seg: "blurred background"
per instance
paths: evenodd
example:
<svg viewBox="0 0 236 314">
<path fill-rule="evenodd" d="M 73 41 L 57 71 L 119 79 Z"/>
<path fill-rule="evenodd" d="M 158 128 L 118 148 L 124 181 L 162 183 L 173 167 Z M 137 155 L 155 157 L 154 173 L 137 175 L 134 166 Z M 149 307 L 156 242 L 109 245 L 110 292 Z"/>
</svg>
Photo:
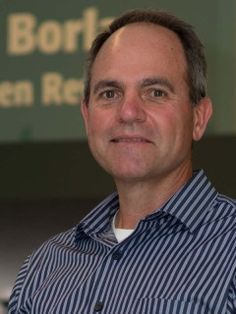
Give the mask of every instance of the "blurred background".
<svg viewBox="0 0 236 314">
<path fill-rule="evenodd" d="M 205 45 L 208 65 L 209 94 L 214 102 L 214 115 L 204 139 L 193 147 L 194 168 L 204 168 L 208 175 L 220 192 L 236 197 L 235 161 L 236 153 L 236 2 L 232 0 L 181 0 L 129 0 L 122 3 L 105 0 L 94 1 L 88 0 L 47 0 L 10 0 L 0 0 L 0 169 L 0 314 L 6 313 L 6 306 L 15 278 L 24 259 L 48 237 L 74 226 L 93 206 L 114 189 L 113 181 L 96 163 L 91 156 L 87 146 L 79 105 L 83 89 L 83 69 L 86 58 L 86 54 L 95 35 L 105 27 L 112 19 L 128 9 L 143 8 L 157 8 L 172 12 L 192 24 Z"/>
</svg>

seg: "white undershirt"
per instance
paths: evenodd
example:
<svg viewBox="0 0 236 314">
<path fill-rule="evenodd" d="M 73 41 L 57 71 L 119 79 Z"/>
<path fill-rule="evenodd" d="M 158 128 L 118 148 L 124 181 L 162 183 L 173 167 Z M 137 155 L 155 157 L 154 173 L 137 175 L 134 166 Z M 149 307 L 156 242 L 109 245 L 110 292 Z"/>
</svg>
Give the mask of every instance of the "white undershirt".
<svg viewBox="0 0 236 314">
<path fill-rule="evenodd" d="M 120 228 L 116 228 L 115 225 L 116 214 L 115 214 L 112 221 L 112 228 L 118 242 L 120 242 L 127 238 L 130 234 L 131 235 L 134 230 L 135 229 L 128 229 Z"/>
</svg>

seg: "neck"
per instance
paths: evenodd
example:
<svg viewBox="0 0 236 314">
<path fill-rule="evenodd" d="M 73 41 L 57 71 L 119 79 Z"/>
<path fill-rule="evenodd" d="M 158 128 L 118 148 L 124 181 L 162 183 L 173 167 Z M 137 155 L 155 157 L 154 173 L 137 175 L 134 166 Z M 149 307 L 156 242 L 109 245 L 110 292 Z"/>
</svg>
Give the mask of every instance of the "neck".
<svg viewBox="0 0 236 314">
<path fill-rule="evenodd" d="M 152 213 L 160 208 L 187 182 L 192 175 L 192 169 L 187 171 L 185 171 L 175 176 L 171 175 L 169 176 L 165 176 L 164 179 L 159 178 L 157 179 L 141 181 L 133 181 L 116 180 L 116 184 L 119 196 L 120 208 L 116 218 L 116 226 L 119 228 L 133 229 L 137 225 L 139 221 L 143 219 L 148 215 Z"/>
</svg>

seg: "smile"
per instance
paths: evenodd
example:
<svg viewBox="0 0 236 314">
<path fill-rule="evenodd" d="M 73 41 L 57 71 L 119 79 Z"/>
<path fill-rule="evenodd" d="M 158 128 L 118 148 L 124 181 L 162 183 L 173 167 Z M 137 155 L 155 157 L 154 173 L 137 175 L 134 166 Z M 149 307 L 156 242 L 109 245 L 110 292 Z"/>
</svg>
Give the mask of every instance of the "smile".
<svg viewBox="0 0 236 314">
<path fill-rule="evenodd" d="M 147 139 L 140 137 L 117 137 L 119 138 L 115 138 L 111 140 L 111 142 L 116 143 L 150 143 L 152 142 Z"/>
</svg>

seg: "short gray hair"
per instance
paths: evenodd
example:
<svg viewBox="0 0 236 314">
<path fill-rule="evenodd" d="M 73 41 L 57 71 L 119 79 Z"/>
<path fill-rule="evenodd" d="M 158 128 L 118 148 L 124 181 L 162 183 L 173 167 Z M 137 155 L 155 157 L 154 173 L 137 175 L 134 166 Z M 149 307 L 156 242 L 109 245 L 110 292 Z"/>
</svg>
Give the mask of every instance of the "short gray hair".
<svg viewBox="0 0 236 314">
<path fill-rule="evenodd" d="M 184 50 L 187 63 L 187 83 L 189 87 L 189 94 L 190 100 L 194 106 L 203 98 L 206 96 L 207 90 L 207 82 L 206 78 L 207 68 L 206 60 L 203 45 L 193 29 L 192 25 L 189 24 L 173 15 L 166 12 L 155 10 L 131 10 L 112 21 L 108 29 L 98 35 L 93 42 L 89 52 L 87 65 L 85 73 L 86 77 L 85 79 L 84 100 L 88 105 L 90 94 L 90 87 L 92 67 L 99 51 L 107 39 L 116 31 L 126 25 L 133 23 L 138 23 L 142 22 L 146 23 L 150 23 L 162 26 L 172 31 L 177 35 L 181 42 Z"/>
</svg>

